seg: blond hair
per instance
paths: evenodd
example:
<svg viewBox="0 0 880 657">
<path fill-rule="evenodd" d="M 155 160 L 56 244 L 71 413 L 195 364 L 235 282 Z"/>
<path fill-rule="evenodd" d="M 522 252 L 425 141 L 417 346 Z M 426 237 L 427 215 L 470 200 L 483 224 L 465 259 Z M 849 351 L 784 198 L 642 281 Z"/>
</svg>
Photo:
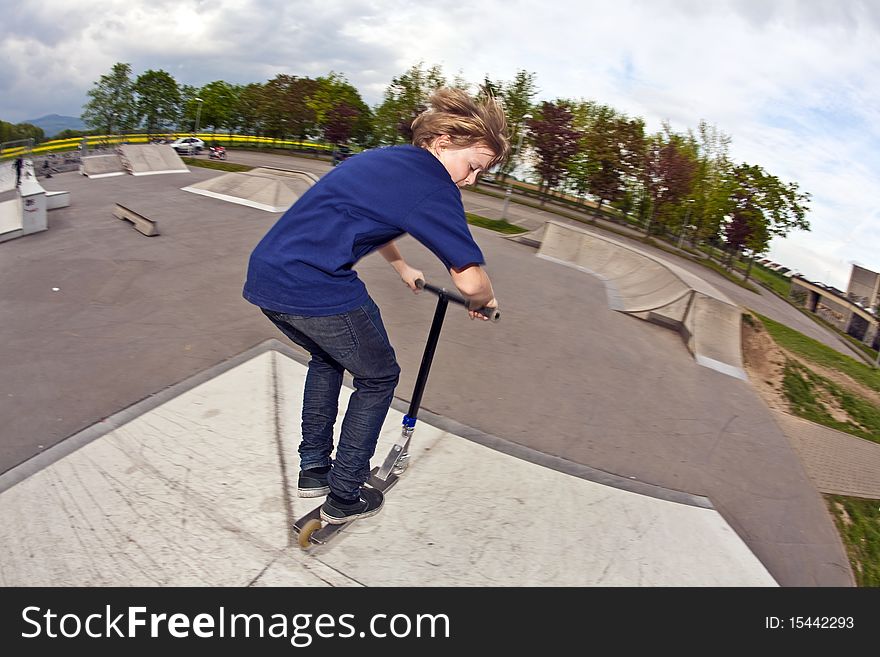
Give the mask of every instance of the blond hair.
<svg viewBox="0 0 880 657">
<path fill-rule="evenodd" d="M 478 144 L 486 145 L 495 155 L 489 165 L 490 167 L 506 159 L 510 152 L 510 145 L 506 118 L 502 105 L 491 95 L 476 101 L 462 90 L 453 88 L 440 88 L 433 93 L 429 100 L 430 109 L 419 115 L 412 123 L 412 144 L 427 149 L 435 139 L 442 135 L 448 135 L 452 144 L 464 148 Z"/>
</svg>

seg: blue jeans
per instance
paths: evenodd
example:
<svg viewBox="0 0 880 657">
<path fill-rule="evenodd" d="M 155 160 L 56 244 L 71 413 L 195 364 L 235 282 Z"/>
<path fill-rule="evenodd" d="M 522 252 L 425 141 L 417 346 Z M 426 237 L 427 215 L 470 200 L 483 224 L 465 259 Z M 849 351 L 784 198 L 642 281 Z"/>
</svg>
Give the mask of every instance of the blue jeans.
<svg viewBox="0 0 880 657">
<path fill-rule="evenodd" d="M 288 338 L 311 353 L 305 384 L 302 418 L 302 441 L 299 447 L 301 469 L 332 466 L 329 475 L 329 487 L 335 495 L 348 499 L 357 498 L 361 486 L 370 476 L 370 463 L 399 378 L 400 370 L 377 306 L 370 298 L 363 306 L 343 314 L 327 316 L 307 316 L 293 315 L 262 309 L 264 313 Z M 338 400 L 345 370 L 352 374 L 355 390 L 350 399 L 343 421 L 335 461 L 329 457 L 333 449 L 333 430 L 338 410 Z"/>
</svg>

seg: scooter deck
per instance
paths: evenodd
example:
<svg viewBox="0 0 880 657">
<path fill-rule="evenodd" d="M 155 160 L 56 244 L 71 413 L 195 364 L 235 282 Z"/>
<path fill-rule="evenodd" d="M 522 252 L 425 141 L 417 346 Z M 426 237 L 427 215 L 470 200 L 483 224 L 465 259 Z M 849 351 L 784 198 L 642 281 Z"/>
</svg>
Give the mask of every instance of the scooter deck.
<svg viewBox="0 0 880 657">
<path fill-rule="evenodd" d="M 306 549 L 313 545 L 324 545 L 342 530 L 352 524 L 355 520 L 340 524 L 333 524 L 325 523 L 321 520 L 320 511 L 322 504 L 318 506 L 294 523 L 293 528 L 301 548 Z M 375 476 L 380 468 L 376 467 L 371 472 L 371 476 L 367 483 L 370 487 L 378 490 L 384 494 L 398 482 L 399 476 L 391 473 L 386 480 L 379 479 Z M 304 529 L 308 532 L 308 544 L 304 544 L 306 540 L 298 540 Z M 322 525 L 319 529 L 306 528 L 311 522 L 314 527 L 314 521 Z"/>
</svg>

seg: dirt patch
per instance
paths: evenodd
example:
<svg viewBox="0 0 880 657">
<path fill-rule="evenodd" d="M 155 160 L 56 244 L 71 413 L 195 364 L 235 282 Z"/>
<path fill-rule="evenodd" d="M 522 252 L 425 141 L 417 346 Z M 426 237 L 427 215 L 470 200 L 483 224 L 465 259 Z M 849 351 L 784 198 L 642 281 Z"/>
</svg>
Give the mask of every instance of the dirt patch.
<svg viewBox="0 0 880 657">
<path fill-rule="evenodd" d="M 786 353 L 774 342 L 770 336 L 762 327 L 744 322 L 742 326 L 742 345 L 744 365 L 750 381 L 770 408 L 790 413 L 790 407 L 782 387 L 783 375 Z"/>
<path fill-rule="evenodd" d="M 814 363 L 805 361 L 779 346 L 760 324 L 751 325 L 747 322 L 742 323 L 742 343 L 744 364 L 750 380 L 753 385 L 770 408 L 787 412 L 792 412 L 783 389 L 784 366 L 787 359 L 794 360 L 813 372 L 831 381 L 837 385 L 867 400 L 875 405 L 880 406 L 880 393 L 864 385 L 839 371 L 825 368 Z M 819 399 L 835 419 L 843 422 L 852 421 L 846 412 L 830 394 L 821 394 Z"/>
<path fill-rule="evenodd" d="M 838 516 L 841 520 L 842 523 L 846 526 L 852 525 L 852 520 L 849 515 L 845 508 L 842 504 L 838 502 L 834 502 L 834 506 Z"/>
</svg>

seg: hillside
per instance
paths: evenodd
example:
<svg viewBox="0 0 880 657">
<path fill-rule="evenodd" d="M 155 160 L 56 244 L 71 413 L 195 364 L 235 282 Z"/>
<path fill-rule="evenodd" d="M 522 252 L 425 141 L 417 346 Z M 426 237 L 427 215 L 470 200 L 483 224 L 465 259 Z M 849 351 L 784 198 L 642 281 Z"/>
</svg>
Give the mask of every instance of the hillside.
<svg viewBox="0 0 880 657">
<path fill-rule="evenodd" d="M 86 130 L 85 124 L 77 117 L 66 116 L 54 114 L 50 114 L 36 119 L 31 119 L 24 122 L 31 124 L 40 128 L 44 131 L 46 138 L 51 138 L 66 129 L 77 130 Z"/>
</svg>

